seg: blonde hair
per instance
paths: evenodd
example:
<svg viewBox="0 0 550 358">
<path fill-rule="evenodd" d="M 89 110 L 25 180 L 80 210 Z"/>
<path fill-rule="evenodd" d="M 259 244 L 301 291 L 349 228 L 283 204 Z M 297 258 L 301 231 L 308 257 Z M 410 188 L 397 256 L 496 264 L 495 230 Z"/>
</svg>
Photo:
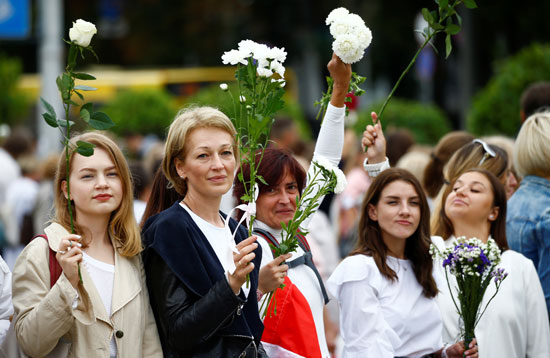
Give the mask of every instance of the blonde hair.
<svg viewBox="0 0 550 358">
<path fill-rule="evenodd" d="M 186 146 L 187 138 L 193 130 L 200 128 L 217 128 L 225 131 L 235 138 L 237 133 L 229 118 L 223 113 L 216 108 L 204 106 L 206 107 L 191 107 L 180 110 L 169 128 L 165 146 L 164 157 L 162 163 L 162 169 L 170 184 L 180 195 L 185 196 L 187 192 L 187 182 L 178 176 L 175 164 L 175 159 L 177 158 L 183 161 L 187 153 L 188 148 Z M 233 152 L 237 163 L 240 160 L 237 146 L 234 139 L 233 146 Z"/>
<path fill-rule="evenodd" d="M 128 257 L 132 257 L 140 253 L 142 249 L 140 231 L 135 220 L 133 209 L 133 186 L 129 168 L 124 156 L 119 148 L 113 140 L 102 134 L 95 132 L 90 132 L 73 137 L 70 141 L 69 146 L 69 161 L 71 163 L 76 152 L 76 145 L 77 141 L 84 141 L 93 144 L 96 149 L 101 149 L 107 152 L 115 165 L 121 180 L 123 192 L 120 206 L 111 214 L 108 227 L 108 232 L 115 243 L 116 248 L 120 255 Z M 62 189 L 63 182 L 66 182 L 66 172 L 67 168 L 64 150 L 59 157 L 54 183 L 55 197 L 54 201 L 55 207 L 55 221 L 70 231 L 70 220 L 69 211 L 67 205 L 67 200 Z M 85 248 L 89 243 L 90 238 L 84 236 L 82 242 Z M 76 232 L 83 233 L 82 227 L 75 223 L 74 225 Z M 75 203 L 71 200 L 71 210 L 76 216 Z"/>
<path fill-rule="evenodd" d="M 400 158 L 396 164 L 396 167 L 408 170 L 417 178 L 420 183 L 424 183 L 424 177 L 425 169 L 431 159 L 429 154 L 430 150 L 426 148 L 416 146 L 411 149 L 404 155 Z"/>
<path fill-rule="evenodd" d="M 550 176 L 550 111 L 532 114 L 523 124 L 517 137 L 514 149 L 514 166 L 520 176 L 533 175 L 541 177 L 546 177 Z"/>
<path fill-rule="evenodd" d="M 431 219 L 431 233 L 445 238 L 449 237 L 452 233 L 450 221 L 446 220 L 444 215 L 442 215 L 447 197 L 452 189 L 451 184 L 461 175 L 471 169 L 477 168 L 484 169 L 490 172 L 502 182 L 506 181 L 506 176 L 508 165 L 508 158 L 505 150 L 497 146 L 491 145 L 486 145 L 495 153 L 494 157 L 488 155 L 483 145 L 478 142 L 471 142 L 455 152 L 443 170 L 445 182 L 434 201 L 435 207 Z"/>
</svg>

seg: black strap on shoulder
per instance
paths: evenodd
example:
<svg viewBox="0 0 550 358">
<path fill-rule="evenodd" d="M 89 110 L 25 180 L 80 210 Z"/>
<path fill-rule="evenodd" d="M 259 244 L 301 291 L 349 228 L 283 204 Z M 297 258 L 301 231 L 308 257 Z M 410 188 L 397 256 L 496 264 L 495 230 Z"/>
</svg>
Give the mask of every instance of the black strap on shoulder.
<svg viewBox="0 0 550 358">
<path fill-rule="evenodd" d="M 326 305 L 329 301 L 327 292 L 321 277 L 318 271 L 313 262 L 311 250 L 307 240 L 303 234 L 297 233 L 296 237 L 297 237 L 299 245 L 304 251 L 304 255 L 286 263 L 289 267 L 291 269 L 301 265 L 305 265 L 309 267 L 313 271 L 316 276 L 320 286 L 323 296 Z M 280 244 L 276 238 L 272 234 L 265 230 L 259 228 L 255 228 L 254 233 L 259 235 L 263 237 L 269 243 L 275 247 L 279 247 Z"/>
</svg>

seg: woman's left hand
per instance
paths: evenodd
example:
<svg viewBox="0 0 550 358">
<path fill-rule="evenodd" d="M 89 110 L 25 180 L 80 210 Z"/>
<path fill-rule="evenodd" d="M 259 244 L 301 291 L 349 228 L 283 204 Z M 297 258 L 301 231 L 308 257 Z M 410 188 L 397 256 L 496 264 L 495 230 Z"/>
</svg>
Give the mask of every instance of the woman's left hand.
<svg viewBox="0 0 550 358">
<path fill-rule="evenodd" d="M 465 357 L 474 358 L 478 358 L 478 351 L 477 340 L 474 338 L 470 344 L 468 350 L 464 352 L 464 343 L 465 342 L 461 341 L 452 345 L 448 347 L 446 353 L 449 358 L 460 358 Z"/>
</svg>

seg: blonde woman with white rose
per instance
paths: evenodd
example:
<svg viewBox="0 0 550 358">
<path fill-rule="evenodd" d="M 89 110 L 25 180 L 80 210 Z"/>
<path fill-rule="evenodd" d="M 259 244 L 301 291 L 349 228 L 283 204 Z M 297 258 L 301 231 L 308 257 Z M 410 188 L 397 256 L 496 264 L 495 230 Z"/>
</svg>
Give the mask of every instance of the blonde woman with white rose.
<svg viewBox="0 0 550 358">
<path fill-rule="evenodd" d="M 98 133 L 87 133 L 71 139 L 70 170 L 70 194 L 76 234 L 70 234 L 70 221 L 67 205 L 67 192 L 65 152 L 60 156 L 55 179 L 55 217 L 52 224 L 45 229 L 47 240 L 38 236 L 25 248 L 17 260 L 13 271 L 13 303 L 15 311 L 15 332 L 21 349 L 31 357 L 57 356 L 111 358 L 162 357 L 162 352 L 155 322 L 149 302 L 142 261 L 139 255 L 141 248 L 141 236 L 133 215 L 131 178 L 127 164 L 121 151 L 112 140 Z M 78 154 L 74 149 L 78 140 L 89 142 L 95 146 L 93 155 L 88 157 Z"/>
</svg>

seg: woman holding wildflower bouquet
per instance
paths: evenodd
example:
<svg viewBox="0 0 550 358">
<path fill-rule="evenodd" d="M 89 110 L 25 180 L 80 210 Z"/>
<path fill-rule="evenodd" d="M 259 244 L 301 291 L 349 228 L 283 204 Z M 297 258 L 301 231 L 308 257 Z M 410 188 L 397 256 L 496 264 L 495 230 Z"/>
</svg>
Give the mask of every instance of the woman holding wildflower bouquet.
<svg viewBox="0 0 550 358">
<path fill-rule="evenodd" d="M 409 357 L 413 358 L 426 357 L 478 357 L 474 342 L 466 353 L 461 342 L 444 348 L 441 337 L 442 324 L 435 298 L 438 289 L 432 275 L 432 260 L 428 252 L 429 238 L 429 209 L 425 195 L 419 182 L 411 173 L 402 169 L 387 169 L 376 177 L 369 188 L 363 203 L 363 210 L 359 225 L 359 240 L 356 248 L 351 255 L 342 261 L 328 280 L 327 287 L 339 302 L 341 334 L 345 343 L 343 357 L 380 358 Z"/>
<path fill-rule="evenodd" d="M 72 357 L 128 357 L 160 357 L 162 353 L 156 326 L 149 302 L 142 262 L 139 255 L 142 247 L 139 229 L 134 218 L 132 202 L 132 184 L 128 166 L 121 151 L 112 140 L 98 133 L 86 133 L 71 140 L 69 144 L 70 171 L 64 153 L 59 158 L 55 182 L 55 219 L 45 230 L 47 237 L 38 237 L 29 243 L 17 260 L 13 274 L 13 302 L 16 314 L 15 329 L 20 346 L 25 353 L 33 357 L 43 357 L 53 352 Z M 67 182 L 65 178 L 65 171 L 69 169 L 71 203 L 75 219 L 76 234 L 70 234 L 71 221 L 67 206 Z M 77 141 L 85 141 L 96 146 L 92 156 L 84 156 L 76 152 Z M 82 263 L 80 279 L 78 263 Z"/>
<path fill-rule="evenodd" d="M 446 200 L 440 212 L 439 234 L 447 238 L 445 242 L 441 236 L 432 237 L 432 241 L 441 253 L 450 254 L 444 261 L 436 260 L 436 279 L 440 294 L 436 298 L 443 317 L 444 329 L 444 340 L 453 341 L 464 334 L 472 335 L 471 332 L 461 332 L 464 328 L 468 331 L 475 327 L 474 335 L 479 343 L 479 357 L 484 358 L 505 358 L 550 357 L 550 336 L 547 312 L 541 286 L 533 263 L 520 254 L 508 249 L 505 226 L 506 210 L 506 195 L 502 183 L 489 171 L 482 169 L 470 169 L 458 177 L 445 191 Z M 485 277 L 484 271 L 498 263 L 493 272 L 496 285 L 487 282 L 485 295 L 481 290 L 478 308 L 462 302 L 472 302 L 463 296 L 474 286 L 462 287 L 460 293 L 457 289 L 457 281 L 453 275 L 447 273 L 447 280 L 444 266 L 448 266 L 451 272 L 459 270 L 457 266 L 460 262 L 460 271 L 468 274 L 469 261 L 475 265 L 471 270 L 473 276 Z M 474 246 L 481 247 L 484 251 L 476 253 L 472 251 L 473 257 L 467 253 Z M 467 278 L 461 278 L 462 285 L 469 285 Z M 464 237 L 462 245 L 454 239 L 459 237 Z M 460 318 L 456 310 L 460 310 L 463 318 Z M 498 264 L 500 249 L 502 253 Z M 490 275 L 487 280 L 493 281 Z"/>
<path fill-rule="evenodd" d="M 304 213 L 302 222 L 295 221 L 303 230 L 307 230 L 309 219 L 309 213 L 317 208 L 326 192 L 326 179 L 319 174 L 321 170 L 318 163 L 327 163 L 326 167 L 336 166 L 340 160 L 343 142 L 345 108 L 344 103 L 348 90 L 351 74 L 351 66 L 343 62 L 335 54 L 327 66 L 334 82 L 334 90 L 316 144 L 314 156 L 307 175 L 308 179 L 306 186 L 306 173 L 298 162 L 288 152 L 278 149 L 265 149 L 257 174 L 263 177 L 265 183 L 259 183 L 259 194 L 256 204 L 256 218 L 254 225 L 262 251 L 262 258 L 259 287 L 259 296 L 277 290 L 272 306 L 265 296 L 262 301 L 264 307 L 260 313 L 265 316 L 265 329 L 262 341 L 269 355 L 275 357 L 288 352 L 309 358 L 330 357 L 326 341 L 323 320 L 323 308 L 328 299 L 323 284 L 313 263 L 306 239 L 301 234 L 295 248 L 284 251 L 291 254 L 279 255 L 277 250 L 271 250 L 275 246 L 284 245 L 283 238 L 285 234 L 284 227 L 291 222 L 297 212 Z M 233 195 L 240 202 L 245 190 L 241 181 L 235 181 Z M 296 205 L 303 196 L 315 197 L 314 205 L 308 209 Z M 248 165 L 242 165 L 241 170 L 245 182 L 250 178 L 250 169 Z M 255 157 L 256 161 L 260 161 L 262 153 L 258 152 Z M 287 265 L 280 265 L 285 259 L 290 267 L 286 274 Z M 302 191 L 309 187 L 308 194 Z M 282 304 L 286 299 L 286 303 L 283 311 Z M 284 289 L 278 289 L 284 282 Z"/>
</svg>

